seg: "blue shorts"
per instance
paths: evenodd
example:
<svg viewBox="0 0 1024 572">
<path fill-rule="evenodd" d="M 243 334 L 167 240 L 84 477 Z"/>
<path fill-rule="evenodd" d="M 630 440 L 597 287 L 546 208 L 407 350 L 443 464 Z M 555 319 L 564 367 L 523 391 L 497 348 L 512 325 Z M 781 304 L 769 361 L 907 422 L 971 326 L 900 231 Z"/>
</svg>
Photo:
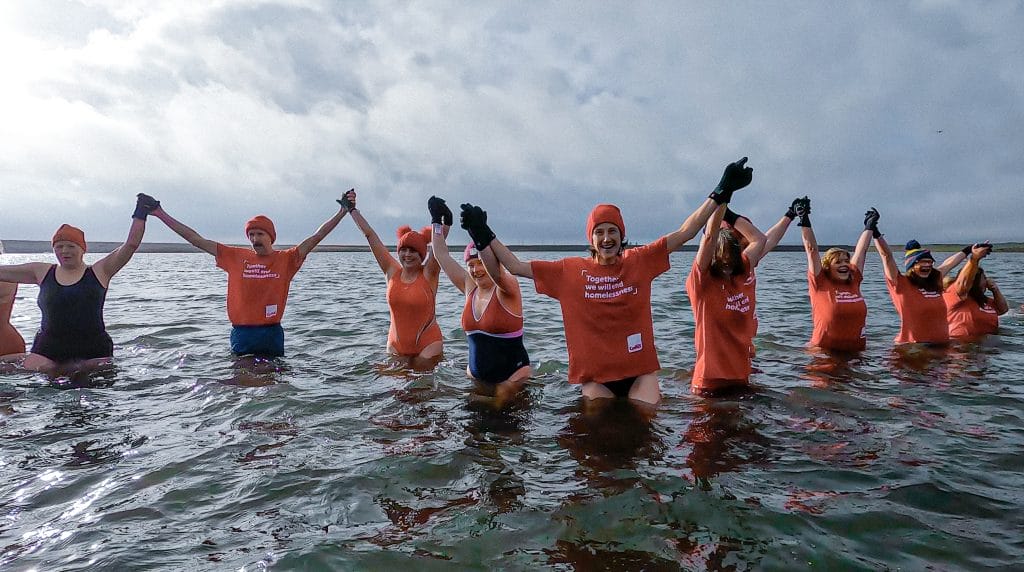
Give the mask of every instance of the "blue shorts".
<svg viewBox="0 0 1024 572">
<path fill-rule="evenodd" d="M 246 355 L 251 354 L 268 357 L 279 357 L 284 355 L 284 332 L 280 324 L 258 326 L 240 326 L 236 325 L 232 327 L 230 338 L 232 352 L 238 355 Z"/>
</svg>

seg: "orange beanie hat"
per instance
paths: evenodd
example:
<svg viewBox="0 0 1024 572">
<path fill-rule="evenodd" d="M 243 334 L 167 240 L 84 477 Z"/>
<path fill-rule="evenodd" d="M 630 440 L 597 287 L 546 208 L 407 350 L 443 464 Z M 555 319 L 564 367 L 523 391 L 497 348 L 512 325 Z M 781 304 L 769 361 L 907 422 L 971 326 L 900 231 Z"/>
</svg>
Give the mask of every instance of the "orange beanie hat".
<svg viewBox="0 0 1024 572">
<path fill-rule="evenodd" d="M 598 204 L 591 212 L 588 217 L 587 224 L 587 232 L 586 236 L 588 243 L 596 226 L 603 223 L 611 223 L 617 226 L 624 240 L 626 231 L 620 210 L 617 206 L 610 204 Z"/>
<path fill-rule="evenodd" d="M 276 242 L 276 232 L 274 224 L 269 218 L 263 215 L 257 215 L 248 221 L 245 226 L 246 235 L 248 235 L 249 231 L 255 229 L 261 230 L 267 233 L 270 237 L 272 243 Z"/>
<path fill-rule="evenodd" d="M 397 230 L 397 235 L 399 239 L 397 249 L 408 247 L 413 249 L 424 259 L 426 258 L 427 246 L 429 242 L 431 229 L 430 227 L 425 227 L 419 232 L 413 231 L 409 225 L 404 225 Z"/>
<path fill-rule="evenodd" d="M 84 233 L 82 230 L 67 224 L 62 224 L 57 230 L 53 236 L 51 243 L 51 245 L 55 245 L 59 241 L 69 241 L 74 243 L 81 247 L 83 251 L 87 251 L 87 245 Z"/>
</svg>

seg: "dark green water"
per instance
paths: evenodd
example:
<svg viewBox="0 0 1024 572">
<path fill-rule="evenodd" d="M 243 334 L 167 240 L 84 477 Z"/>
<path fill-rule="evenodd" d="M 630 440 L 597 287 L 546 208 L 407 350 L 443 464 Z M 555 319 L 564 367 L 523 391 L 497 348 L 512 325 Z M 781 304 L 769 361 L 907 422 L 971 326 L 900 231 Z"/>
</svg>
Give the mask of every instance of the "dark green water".
<svg viewBox="0 0 1024 572">
<path fill-rule="evenodd" d="M 674 254 L 673 269 L 655 282 L 654 309 L 665 399 L 653 421 L 621 402 L 599 411 L 583 411 L 577 389 L 565 382 L 566 359 L 558 306 L 526 285 L 527 345 L 538 371 L 525 395 L 506 412 L 494 412 L 468 402 L 460 296 L 444 282 L 437 309 L 447 343 L 446 360 L 432 374 L 412 374 L 388 367 L 382 349 L 387 327 L 383 277 L 366 253 L 313 254 L 295 281 L 285 321 L 288 357 L 268 372 L 241 377 L 228 353 L 223 274 L 201 254 L 141 254 L 114 280 L 106 307 L 118 368 L 106 387 L 57 388 L 34 374 L 0 374 L 0 568 L 19 570 L 268 570 L 381 569 L 438 570 L 500 568 L 514 570 L 844 569 L 965 570 L 1017 568 L 1024 559 L 1024 391 L 1023 316 L 1016 309 L 1002 319 L 1003 335 L 945 351 L 897 353 L 890 346 L 897 329 L 876 254 L 870 254 L 864 289 L 869 306 L 867 352 L 846 361 L 808 354 L 803 348 L 811 329 L 802 253 L 772 253 L 759 270 L 756 392 L 732 399 L 706 400 L 688 394 L 694 324 L 682 285 L 693 254 Z M 995 253 L 984 264 L 1016 308 L 1024 301 L 1024 255 Z M 14 323 L 29 338 L 38 322 L 34 287 L 21 288 Z M 45 255 L 6 256 L 4 261 L 45 260 Z"/>
</svg>

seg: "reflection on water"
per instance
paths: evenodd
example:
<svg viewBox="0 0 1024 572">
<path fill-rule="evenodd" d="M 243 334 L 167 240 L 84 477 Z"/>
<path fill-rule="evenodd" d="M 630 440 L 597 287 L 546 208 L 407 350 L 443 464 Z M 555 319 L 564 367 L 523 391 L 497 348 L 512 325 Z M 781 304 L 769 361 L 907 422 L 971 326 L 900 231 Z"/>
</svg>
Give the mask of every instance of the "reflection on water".
<svg viewBox="0 0 1024 572">
<path fill-rule="evenodd" d="M 565 379 L 567 362 L 559 306 L 523 285 L 534 377 L 525 390 L 502 411 L 471 397 L 459 320 L 464 297 L 444 285 L 438 295 L 438 320 L 446 339 L 445 358 L 433 372 L 409 372 L 384 353 L 388 315 L 378 270 L 369 254 L 316 253 L 296 277 L 288 307 L 286 357 L 272 360 L 235 359 L 229 353 L 222 272 L 192 255 L 138 255 L 118 277 L 106 302 L 108 327 L 115 342 L 116 368 L 84 377 L 49 380 L 41 375 L 4 371 L 0 382 L 0 568 L 23 569 L 542 569 L 585 570 L 1010 568 L 1024 559 L 1021 545 L 1024 425 L 1022 315 L 1011 312 L 1000 335 L 943 349 L 890 347 L 897 326 L 876 259 L 870 259 L 863 290 L 869 306 L 867 351 L 849 356 L 806 351 L 811 328 L 802 253 L 773 253 L 759 271 L 756 391 L 717 399 L 699 399 L 687 391 L 693 360 L 693 320 L 682 286 L 692 253 L 673 254 L 673 270 L 656 280 L 652 297 L 665 400 L 655 413 L 621 400 L 585 404 Z M 989 262 L 1011 301 L 1024 298 L 1021 255 Z M 34 287 L 24 287 L 15 305 L 15 324 L 27 338 L 38 321 Z"/>
</svg>

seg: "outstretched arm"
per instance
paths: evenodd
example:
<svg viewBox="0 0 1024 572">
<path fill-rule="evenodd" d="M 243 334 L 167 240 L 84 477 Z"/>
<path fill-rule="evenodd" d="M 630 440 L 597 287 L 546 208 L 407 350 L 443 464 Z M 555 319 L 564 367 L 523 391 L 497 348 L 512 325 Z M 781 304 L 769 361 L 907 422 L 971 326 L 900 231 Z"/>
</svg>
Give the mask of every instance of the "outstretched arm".
<svg viewBox="0 0 1024 572">
<path fill-rule="evenodd" d="M 986 277 L 987 281 L 986 288 L 993 293 L 993 306 L 997 313 L 997 315 L 1002 315 L 1008 312 L 1009 308 L 1007 301 L 996 284 L 991 277 Z"/>
<path fill-rule="evenodd" d="M 42 282 L 51 265 L 46 263 L 38 262 L 33 262 L 14 265 L 0 265 L 0 282 L 4 282 L 30 284 L 38 284 Z"/>
<path fill-rule="evenodd" d="M 446 243 L 446 237 L 449 227 L 439 224 L 435 224 L 431 236 L 431 240 L 433 255 L 435 259 L 454 286 L 465 294 L 467 280 L 469 276 L 468 272 L 456 261 L 451 257 L 450 252 Z"/>
<path fill-rule="evenodd" d="M 101 284 L 105 286 L 109 284 L 109 280 L 122 268 L 128 263 L 141 244 L 145 230 L 145 219 L 132 218 L 129 233 L 125 242 L 93 265 L 93 270 Z"/>
<path fill-rule="evenodd" d="M 342 205 L 337 213 L 321 225 L 314 234 L 302 241 L 297 247 L 300 254 L 304 257 L 308 255 L 329 233 L 333 231 L 342 219 L 348 212 L 346 208 Z M 354 190 L 349 191 L 354 197 Z M 348 193 L 346 193 L 345 197 L 348 197 Z"/>
<path fill-rule="evenodd" d="M 346 196 L 351 196 L 352 203 L 352 207 L 349 211 L 350 217 L 366 238 L 371 251 L 383 272 L 390 278 L 395 271 L 399 269 L 399 264 L 392 256 L 377 234 L 365 219 L 355 205 L 355 193 L 350 191 Z"/>
<path fill-rule="evenodd" d="M 967 263 L 957 276 L 952 286 L 953 286 L 958 297 L 962 300 L 966 298 L 980 267 L 980 260 L 989 254 L 990 248 L 984 245 L 974 245 L 971 249 L 971 254 L 967 259 Z"/>
<path fill-rule="evenodd" d="M 811 227 L 808 226 L 801 229 L 802 240 L 807 258 L 807 262 L 808 272 L 814 276 L 820 275 L 822 268 L 820 259 L 820 255 L 815 235 Z"/>
<path fill-rule="evenodd" d="M 778 244 L 784 236 L 792 220 L 786 216 L 782 216 L 776 224 L 769 228 L 765 235 L 765 242 L 762 251 L 761 257 L 772 251 Z M 811 228 L 809 226 L 805 228 Z"/>
<path fill-rule="evenodd" d="M 851 261 L 862 273 L 865 265 L 867 252 L 872 236 L 872 230 L 865 229 L 861 234 L 856 245 Z"/>
<path fill-rule="evenodd" d="M 717 245 L 719 231 L 727 206 L 726 204 L 720 204 L 715 209 L 705 225 L 705 231 L 700 241 L 694 264 L 702 271 L 708 271 Z"/>
<path fill-rule="evenodd" d="M 766 246 L 767 242 L 767 238 L 750 220 L 745 217 L 739 217 L 733 228 L 743 236 L 749 242 L 743 252 L 749 260 L 752 267 L 756 267 L 761 259 L 767 252 Z"/>
<path fill-rule="evenodd" d="M 678 229 L 666 235 L 667 245 L 668 252 L 676 251 L 696 235 L 715 211 L 718 205 L 714 200 L 708 198 L 692 213 L 687 218 Z"/>
<path fill-rule="evenodd" d="M 879 253 L 882 260 L 884 273 L 887 281 L 891 282 L 895 282 L 900 272 L 891 250 L 891 249 L 882 235 L 874 239 L 875 246 Z"/>
<path fill-rule="evenodd" d="M 496 238 L 490 242 L 489 248 L 497 260 L 511 273 L 517 276 L 533 279 L 533 272 L 532 267 L 529 262 L 524 262 L 518 259 L 516 255 Z M 481 251 L 481 257 L 483 260 L 484 251 Z"/>
<path fill-rule="evenodd" d="M 209 254 L 216 256 L 218 243 L 203 237 L 197 232 L 174 218 L 160 207 L 153 211 L 152 215 L 162 221 L 165 225 L 192 245 Z"/>
</svg>

